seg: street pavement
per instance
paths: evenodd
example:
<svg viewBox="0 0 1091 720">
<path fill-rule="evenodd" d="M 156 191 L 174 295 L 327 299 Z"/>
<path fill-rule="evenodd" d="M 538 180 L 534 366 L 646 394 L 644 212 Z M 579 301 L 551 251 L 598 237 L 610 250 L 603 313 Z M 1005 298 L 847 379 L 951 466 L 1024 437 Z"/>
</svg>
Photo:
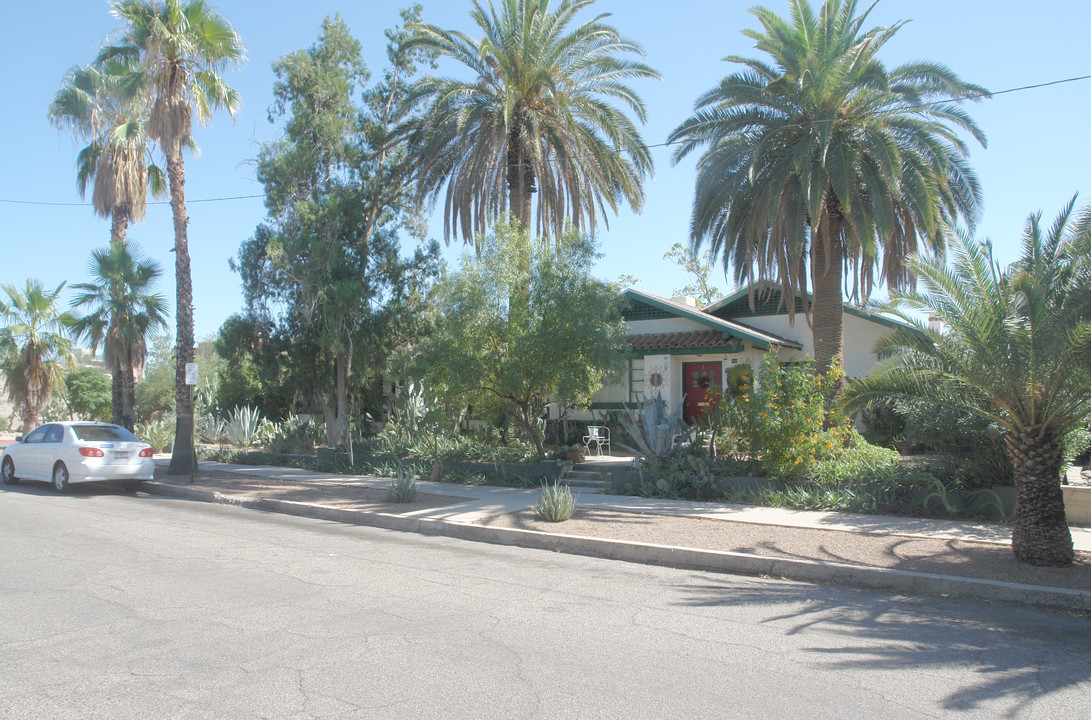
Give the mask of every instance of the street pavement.
<svg viewBox="0 0 1091 720">
<path fill-rule="evenodd" d="M 0 718 L 258 718 L 879 717 L 1085 717 L 1091 710 L 1091 621 L 1083 617 L 1014 607 L 672 569 L 398 532 L 87 487 L 60 497 L 32 483 L 0 492 Z"/>
</svg>

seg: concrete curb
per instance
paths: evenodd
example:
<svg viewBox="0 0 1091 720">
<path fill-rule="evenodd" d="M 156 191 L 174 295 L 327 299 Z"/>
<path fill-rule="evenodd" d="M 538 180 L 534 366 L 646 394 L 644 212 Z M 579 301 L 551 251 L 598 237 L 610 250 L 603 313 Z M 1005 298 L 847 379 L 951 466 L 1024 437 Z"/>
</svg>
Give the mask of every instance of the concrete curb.
<svg viewBox="0 0 1091 720">
<path fill-rule="evenodd" d="M 142 483 L 142 490 L 157 495 L 230 505 L 276 513 L 386 529 L 449 537 L 469 541 L 512 546 L 682 569 L 787 579 L 797 581 L 843 585 L 880 591 L 946 596 L 1051 609 L 1091 612 L 1091 591 L 1039 586 L 820 561 L 773 557 L 741 553 L 639 543 L 508 528 L 502 528 L 297 502 L 228 494 L 201 488 L 154 481 Z"/>
</svg>

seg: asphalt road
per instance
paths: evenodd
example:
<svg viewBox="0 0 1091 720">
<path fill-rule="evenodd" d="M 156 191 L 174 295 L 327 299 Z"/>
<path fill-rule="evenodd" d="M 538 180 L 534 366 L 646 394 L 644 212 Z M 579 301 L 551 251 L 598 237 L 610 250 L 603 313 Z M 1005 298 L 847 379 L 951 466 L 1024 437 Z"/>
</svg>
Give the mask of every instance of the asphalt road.
<svg viewBox="0 0 1091 720">
<path fill-rule="evenodd" d="M 849 589 L 697 573 L 349 526 L 82 486 L 57 497 L 43 483 L 0 489 L 0 718 L 303 718 L 834 717 L 913 718 L 953 714 L 975 717 L 1087 717 L 1091 712 L 1091 619 L 939 598 L 906 598 Z"/>
</svg>

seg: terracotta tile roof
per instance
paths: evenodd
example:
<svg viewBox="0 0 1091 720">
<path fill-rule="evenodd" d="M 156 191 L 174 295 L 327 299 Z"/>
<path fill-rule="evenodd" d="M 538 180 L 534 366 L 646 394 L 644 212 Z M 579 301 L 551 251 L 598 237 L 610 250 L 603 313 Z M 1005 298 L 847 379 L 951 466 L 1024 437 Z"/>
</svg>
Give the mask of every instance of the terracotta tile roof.
<svg viewBox="0 0 1091 720">
<path fill-rule="evenodd" d="M 739 340 L 735 338 L 724 339 L 721 332 L 711 330 L 706 331 L 697 331 L 666 333 L 636 334 L 627 336 L 627 340 L 633 349 L 679 348 L 702 347 L 718 347 L 738 344 Z"/>
</svg>

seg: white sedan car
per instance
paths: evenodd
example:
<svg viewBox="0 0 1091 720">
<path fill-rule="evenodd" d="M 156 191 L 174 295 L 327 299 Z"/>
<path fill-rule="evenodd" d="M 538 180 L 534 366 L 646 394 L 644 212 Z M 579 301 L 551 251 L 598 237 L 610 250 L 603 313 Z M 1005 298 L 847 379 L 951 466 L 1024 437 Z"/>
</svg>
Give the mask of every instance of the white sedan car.
<svg viewBox="0 0 1091 720">
<path fill-rule="evenodd" d="M 71 483 L 94 481 L 122 480 L 126 490 L 131 492 L 137 490 L 141 481 L 153 479 L 154 467 L 152 448 L 123 427 L 109 423 L 67 421 L 50 423 L 40 426 L 5 449 L 0 460 L 0 478 L 5 485 L 17 484 L 22 479 L 50 481 L 58 492 L 64 492 Z"/>
</svg>

